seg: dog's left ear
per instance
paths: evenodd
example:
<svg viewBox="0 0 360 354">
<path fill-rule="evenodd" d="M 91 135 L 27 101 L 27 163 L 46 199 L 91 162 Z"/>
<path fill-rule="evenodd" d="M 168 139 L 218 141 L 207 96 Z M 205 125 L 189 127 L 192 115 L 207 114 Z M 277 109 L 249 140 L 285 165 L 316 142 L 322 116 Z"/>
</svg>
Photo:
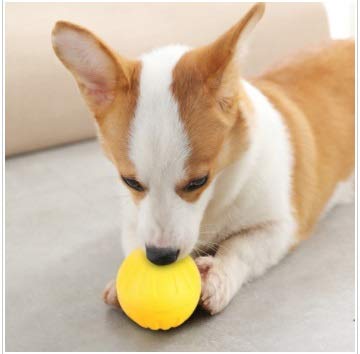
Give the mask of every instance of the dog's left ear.
<svg viewBox="0 0 360 354">
<path fill-rule="evenodd" d="M 195 91 L 201 95 L 211 95 L 219 105 L 224 112 L 232 112 L 237 106 L 239 91 L 239 64 L 236 59 L 237 53 L 242 52 L 241 47 L 245 43 L 250 33 L 261 18 L 265 9 L 265 3 L 256 3 L 246 14 L 241 20 L 216 40 L 208 45 L 194 49 L 186 53 L 179 61 L 173 73 L 174 79 L 173 90 L 176 97 L 182 101 L 188 101 L 190 97 L 196 97 Z M 192 90 L 194 94 L 188 94 Z"/>
<path fill-rule="evenodd" d="M 257 3 L 250 9 L 242 19 L 211 44 L 199 49 L 198 57 L 201 64 L 199 66 L 201 73 L 205 79 L 210 79 L 221 74 L 232 60 L 237 52 L 241 50 L 241 46 L 245 43 L 250 33 L 262 17 L 265 10 L 265 3 Z"/>
<path fill-rule="evenodd" d="M 224 82 L 223 77 L 225 72 L 228 71 L 232 81 L 236 75 L 233 75 L 231 68 L 238 65 L 229 65 L 234 62 L 234 58 L 239 51 L 241 51 L 241 47 L 244 43 L 252 30 L 261 18 L 265 10 L 265 3 L 257 3 L 251 8 L 241 20 L 216 40 L 207 46 L 201 47 L 190 52 L 191 59 L 190 61 L 194 74 L 202 83 L 207 83 L 209 88 L 216 89 Z"/>
</svg>

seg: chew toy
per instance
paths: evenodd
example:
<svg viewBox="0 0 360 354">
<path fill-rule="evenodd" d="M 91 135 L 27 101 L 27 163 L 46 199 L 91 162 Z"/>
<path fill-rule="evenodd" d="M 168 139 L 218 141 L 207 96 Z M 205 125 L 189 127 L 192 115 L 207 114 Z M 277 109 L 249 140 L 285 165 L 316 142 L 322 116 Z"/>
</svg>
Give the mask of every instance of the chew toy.
<svg viewBox="0 0 360 354">
<path fill-rule="evenodd" d="M 148 261 L 143 250 L 137 249 L 130 254 L 124 261 L 119 269 L 116 281 L 116 285 L 119 303 L 126 314 L 130 318 L 140 326 L 154 330 L 162 329 L 166 330 L 180 325 L 189 318 L 195 309 L 199 300 L 201 289 L 201 280 L 199 272 L 193 259 L 189 256 L 170 265 L 158 266 Z"/>
</svg>

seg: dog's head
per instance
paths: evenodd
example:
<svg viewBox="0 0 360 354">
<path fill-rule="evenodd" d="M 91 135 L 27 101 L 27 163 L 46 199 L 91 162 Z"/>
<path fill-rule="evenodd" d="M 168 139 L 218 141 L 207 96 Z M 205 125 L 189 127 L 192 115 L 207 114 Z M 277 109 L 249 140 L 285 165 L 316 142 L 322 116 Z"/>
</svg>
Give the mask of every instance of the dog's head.
<svg viewBox="0 0 360 354">
<path fill-rule="evenodd" d="M 88 30 L 66 22 L 58 22 L 53 31 L 53 44 L 56 54 L 74 76 L 84 98 L 96 119 L 100 139 L 105 152 L 117 169 L 122 183 L 127 187 L 138 210 L 137 235 L 147 247 L 148 257 L 156 263 L 169 263 L 189 253 L 197 242 L 202 217 L 214 191 L 215 181 L 222 169 L 238 158 L 248 143 L 248 121 L 243 117 L 251 111 L 251 106 L 242 90 L 235 58 L 238 47 L 263 14 L 264 4 L 258 3 L 241 20 L 211 44 L 194 50 L 183 46 L 170 46 L 156 50 L 136 60 L 130 60 L 118 55 Z"/>
</svg>

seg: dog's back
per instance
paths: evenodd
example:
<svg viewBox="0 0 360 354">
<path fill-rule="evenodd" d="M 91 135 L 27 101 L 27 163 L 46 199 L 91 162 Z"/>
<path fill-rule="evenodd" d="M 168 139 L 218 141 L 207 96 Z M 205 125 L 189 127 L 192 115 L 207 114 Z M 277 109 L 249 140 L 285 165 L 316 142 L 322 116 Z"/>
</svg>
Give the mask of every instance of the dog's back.
<svg viewBox="0 0 360 354">
<path fill-rule="evenodd" d="M 270 100 L 275 107 L 280 111 L 289 129 L 295 159 L 293 175 L 293 201 L 299 223 L 299 237 L 306 237 L 312 227 L 320 216 L 339 183 L 351 179 L 354 167 L 354 127 L 355 123 L 354 118 L 355 102 L 354 87 L 354 40 L 333 41 L 325 47 L 306 54 L 269 71 L 252 81 Z"/>
</svg>

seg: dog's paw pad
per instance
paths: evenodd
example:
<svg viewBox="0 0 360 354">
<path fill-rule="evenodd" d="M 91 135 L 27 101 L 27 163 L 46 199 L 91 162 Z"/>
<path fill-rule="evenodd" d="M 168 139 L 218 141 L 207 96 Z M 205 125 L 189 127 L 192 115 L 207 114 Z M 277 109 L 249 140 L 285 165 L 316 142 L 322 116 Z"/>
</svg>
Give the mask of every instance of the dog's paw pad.
<svg viewBox="0 0 360 354">
<path fill-rule="evenodd" d="M 202 290 L 200 304 L 206 311 L 213 315 L 224 309 L 230 300 L 230 295 L 228 279 L 223 269 L 223 266 L 220 260 L 215 257 L 209 256 L 200 257 L 195 260 L 201 274 Z"/>
<path fill-rule="evenodd" d="M 120 307 L 117 296 L 115 281 L 113 280 L 106 285 L 106 286 L 103 292 L 102 297 L 105 304 L 113 306 Z"/>
</svg>

